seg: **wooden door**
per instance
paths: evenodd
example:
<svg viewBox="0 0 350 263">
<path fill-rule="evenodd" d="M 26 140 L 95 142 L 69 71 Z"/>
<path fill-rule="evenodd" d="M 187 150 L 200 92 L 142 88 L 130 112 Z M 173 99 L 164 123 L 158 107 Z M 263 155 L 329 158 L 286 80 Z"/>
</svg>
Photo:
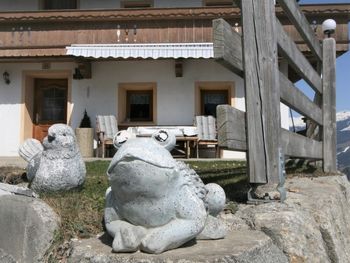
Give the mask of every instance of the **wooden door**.
<svg viewBox="0 0 350 263">
<path fill-rule="evenodd" d="M 34 98 L 34 122 L 33 137 L 41 141 L 47 135 L 48 129 L 50 126 L 56 123 L 67 123 L 67 97 L 68 83 L 67 79 L 35 79 Z"/>
</svg>

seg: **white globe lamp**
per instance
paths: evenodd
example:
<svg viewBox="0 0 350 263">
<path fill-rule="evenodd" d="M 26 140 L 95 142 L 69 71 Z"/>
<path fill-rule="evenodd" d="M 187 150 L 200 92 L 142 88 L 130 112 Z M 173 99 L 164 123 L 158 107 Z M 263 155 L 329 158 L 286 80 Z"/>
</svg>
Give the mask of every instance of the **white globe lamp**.
<svg viewBox="0 0 350 263">
<path fill-rule="evenodd" d="M 336 21 L 332 19 L 329 19 L 325 20 L 322 24 L 322 30 L 326 36 L 331 37 L 331 33 L 332 35 L 335 31 L 336 27 Z"/>
</svg>

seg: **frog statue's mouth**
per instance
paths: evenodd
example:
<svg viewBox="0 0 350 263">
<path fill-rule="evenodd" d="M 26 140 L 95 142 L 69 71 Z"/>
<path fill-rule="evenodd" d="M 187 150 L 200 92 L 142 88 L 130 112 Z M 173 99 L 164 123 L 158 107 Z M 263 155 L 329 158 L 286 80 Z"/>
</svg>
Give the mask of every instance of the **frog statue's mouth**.
<svg viewBox="0 0 350 263">
<path fill-rule="evenodd" d="M 111 163 L 108 169 L 108 175 L 112 171 L 119 165 L 123 164 L 129 166 L 136 162 L 141 162 L 146 163 L 156 168 L 166 168 L 170 169 L 176 167 L 176 162 L 173 158 L 168 150 L 162 144 L 157 142 L 157 140 L 153 138 L 134 138 L 130 139 L 125 142 L 120 146 Z"/>
</svg>

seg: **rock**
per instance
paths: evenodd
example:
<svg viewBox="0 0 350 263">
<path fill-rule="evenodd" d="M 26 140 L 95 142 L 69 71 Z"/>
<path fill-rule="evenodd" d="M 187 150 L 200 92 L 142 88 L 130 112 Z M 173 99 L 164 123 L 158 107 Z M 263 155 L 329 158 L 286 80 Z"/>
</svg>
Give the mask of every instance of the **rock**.
<svg viewBox="0 0 350 263">
<path fill-rule="evenodd" d="M 0 248 L 0 262 L 3 263 L 16 263 L 15 259 L 10 255 L 4 252 L 4 250 Z"/>
<path fill-rule="evenodd" d="M 288 262 L 287 258 L 280 249 L 272 243 L 272 240 L 263 233 L 259 231 L 233 231 L 224 239 L 207 241 L 199 240 L 195 246 L 186 246 L 165 252 L 159 255 L 146 254 L 141 252 L 137 252 L 132 254 L 118 253 L 111 253 L 111 245 L 112 239 L 105 235 L 98 238 L 94 238 L 83 240 L 74 241 L 72 255 L 67 261 L 71 263 L 85 263 L 89 262 L 98 263 L 134 263 L 138 262 L 157 263 L 174 263 L 215 262 L 236 263 L 240 262 L 253 263 L 263 263 L 272 262 L 277 263 Z"/>
<path fill-rule="evenodd" d="M 235 216 L 242 218 L 252 229 L 261 231 L 268 235 L 279 248 L 284 251 L 290 262 L 349 262 L 350 256 L 350 185 L 346 177 L 342 176 L 334 176 L 330 177 L 308 178 L 295 178 L 287 180 L 285 188 L 292 190 L 288 193 L 286 203 L 272 203 L 255 206 L 251 205 L 240 205 L 238 211 Z"/>
<path fill-rule="evenodd" d="M 0 247 L 3 251 L 0 251 L 0 262 L 24 262 L 28 263 L 33 262 L 42 262 L 42 258 L 47 250 L 49 248 L 54 237 L 54 232 L 58 230 L 59 222 L 59 218 L 47 204 L 38 199 L 21 195 L 10 194 L 12 193 L 0 196 Z"/>
<path fill-rule="evenodd" d="M 25 187 L 23 187 L 12 185 L 1 183 L 0 184 L 0 189 L 3 193 L 4 194 L 13 194 L 22 195 L 30 197 L 38 197 L 37 194 L 32 191 L 32 190 Z M 1 196 L 1 191 L 0 194 Z"/>
</svg>

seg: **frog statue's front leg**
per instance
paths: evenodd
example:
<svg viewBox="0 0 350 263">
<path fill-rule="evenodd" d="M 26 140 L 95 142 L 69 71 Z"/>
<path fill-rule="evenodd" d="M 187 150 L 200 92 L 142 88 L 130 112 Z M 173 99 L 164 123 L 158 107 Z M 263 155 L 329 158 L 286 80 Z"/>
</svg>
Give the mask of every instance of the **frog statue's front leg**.
<svg viewBox="0 0 350 263">
<path fill-rule="evenodd" d="M 106 229 L 109 234 L 113 237 L 113 241 L 112 248 L 114 252 L 134 252 L 138 250 L 141 244 L 142 239 L 146 236 L 147 229 L 141 226 L 136 226 L 129 223 L 123 220 L 121 220 L 116 209 L 116 203 L 112 193 L 111 188 L 108 188 L 106 195 L 106 200 L 105 217 L 104 215 Z"/>
<path fill-rule="evenodd" d="M 195 193 L 188 188 L 188 186 L 184 186 L 178 193 L 174 199 L 176 203 L 175 208 L 175 218 L 166 224 L 149 230 L 145 237 L 142 240 L 140 248 L 143 251 L 150 253 L 155 253 L 157 254 L 170 249 L 176 248 L 196 237 L 204 228 L 207 216 L 206 209 L 202 200 L 197 197 Z"/>
</svg>

